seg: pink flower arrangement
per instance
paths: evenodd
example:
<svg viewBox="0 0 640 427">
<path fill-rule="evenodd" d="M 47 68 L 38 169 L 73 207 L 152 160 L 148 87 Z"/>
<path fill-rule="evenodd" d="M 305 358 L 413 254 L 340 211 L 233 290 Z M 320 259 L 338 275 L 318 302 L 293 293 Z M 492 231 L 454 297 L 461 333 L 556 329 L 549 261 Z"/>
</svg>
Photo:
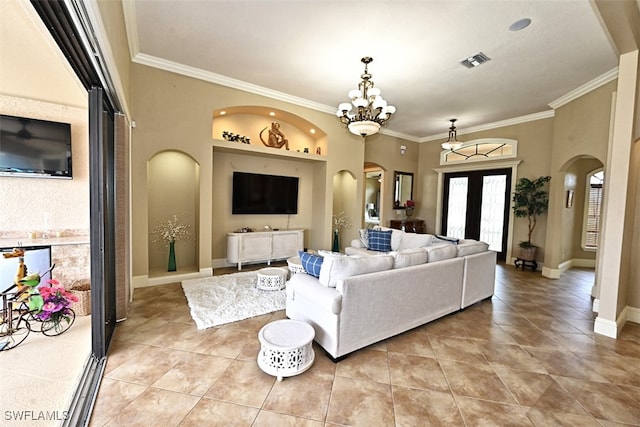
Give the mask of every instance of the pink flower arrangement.
<svg viewBox="0 0 640 427">
<path fill-rule="evenodd" d="M 415 201 L 411 200 L 407 200 L 406 203 L 406 207 L 413 207 L 411 208 L 415 207 Z"/>
<path fill-rule="evenodd" d="M 78 297 L 68 291 L 55 278 L 47 281 L 50 286 L 41 286 L 38 290 L 43 300 L 43 304 L 39 312 L 34 315 L 42 321 L 52 321 L 57 323 L 64 319 L 68 322 L 71 311 L 71 303 L 78 302 Z"/>
</svg>

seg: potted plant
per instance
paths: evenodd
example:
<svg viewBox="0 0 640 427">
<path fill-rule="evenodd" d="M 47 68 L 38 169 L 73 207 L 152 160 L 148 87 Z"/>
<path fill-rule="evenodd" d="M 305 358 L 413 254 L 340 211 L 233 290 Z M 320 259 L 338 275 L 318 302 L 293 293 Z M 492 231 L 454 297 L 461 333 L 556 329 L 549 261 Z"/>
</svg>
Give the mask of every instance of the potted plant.
<svg viewBox="0 0 640 427">
<path fill-rule="evenodd" d="M 533 180 L 523 177 L 518 180 L 513 197 L 513 211 L 516 217 L 526 217 L 528 220 L 528 240 L 519 242 L 520 250 L 520 258 L 527 261 L 534 261 L 536 258 L 537 247 L 531 241 L 532 235 L 537 223 L 537 217 L 545 213 L 548 208 L 548 192 L 542 188 L 552 178 L 549 176 L 542 176 Z"/>
</svg>

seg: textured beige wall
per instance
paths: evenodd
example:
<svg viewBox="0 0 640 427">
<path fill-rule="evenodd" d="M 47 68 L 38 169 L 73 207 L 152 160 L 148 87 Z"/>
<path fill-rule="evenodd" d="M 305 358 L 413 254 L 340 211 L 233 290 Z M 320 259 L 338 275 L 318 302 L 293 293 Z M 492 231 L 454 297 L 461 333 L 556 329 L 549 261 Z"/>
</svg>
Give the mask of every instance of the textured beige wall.
<svg viewBox="0 0 640 427">
<path fill-rule="evenodd" d="M 553 119 L 550 118 L 508 126 L 485 131 L 459 135 L 458 140 L 465 141 L 484 138 L 502 138 L 518 140 L 518 154 L 517 158 L 523 160 L 518 169 L 518 176 L 511 179 L 516 180 L 521 177 L 526 177 L 531 179 L 550 174 L 549 161 L 553 136 Z M 441 141 L 431 141 L 420 145 L 420 153 L 419 160 L 420 164 L 418 180 L 421 195 L 429 203 L 420 213 L 425 216 L 428 232 L 433 232 L 439 228 L 436 219 L 438 182 L 436 168 L 440 168 Z M 545 238 L 546 214 L 538 219 L 538 224 L 532 238 L 533 242 L 540 247 L 538 257 L 543 260 L 546 247 Z M 518 242 L 527 238 L 527 221 L 517 218 L 514 224 L 512 247 L 517 247 Z M 455 171 L 462 166 L 451 165 L 444 168 L 450 171 Z M 487 162 L 482 164 L 487 169 L 491 169 L 491 162 Z"/>
<path fill-rule="evenodd" d="M 32 178 L 0 176 L 0 234 L 9 237 L 14 235 L 26 239 L 27 231 L 34 231 L 38 233 L 64 230 L 68 232 L 88 234 L 89 225 L 88 125 L 86 109 L 1 95 L 0 96 L 0 111 L 4 114 L 71 123 L 73 179 Z"/>
<path fill-rule="evenodd" d="M 115 83 L 121 85 L 122 91 L 118 93 L 124 109 L 127 114 L 129 111 L 128 103 L 130 96 L 130 76 L 131 56 L 129 50 L 121 0 L 120 1 L 106 0 L 97 0 L 101 20 L 108 38 L 108 42 L 113 63 L 117 70 L 113 77 L 118 79 Z"/>
<path fill-rule="evenodd" d="M 214 111 L 232 106 L 264 106 L 286 111 L 304 118 L 327 134 L 326 162 L 291 161 L 284 166 L 273 166 L 284 160 L 262 158 L 256 155 L 242 161 L 255 172 L 268 167 L 276 167 L 283 171 L 298 168 L 306 178 L 311 173 L 313 184 L 311 198 L 312 214 L 303 214 L 297 219 L 291 219 L 290 226 L 310 227 L 305 234 L 305 242 L 312 248 L 331 248 L 331 222 L 333 191 L 333 176 L 342 169 L 357 177 L 354 197 L 361 199 L 363 188 L 362 169 L 364 161 L 364 143 L 361 138 L 350 134 L 332 115 L 316 111 L 144 66 L 132 64 L 131 99 L 132 115 L 137 124 L 132 135 L 132 231 L 133 276 L 147 275 L 149 262 L 148 240 L 149 218 L 148 204 L 147 163 L 156 153 L 166 150 L 181 150 L 199 164 L 198 211 L 198 235 L 196 241 L 198 248 L 197 268 L 210 268 L 212 259 L 226 258 L 226 233 L 247 225 L 263 226 L 268 222 L 283 223 L 282 219 L 234 219 L 226 207 L 229 203 L 231 189 L 226 172 L 219 172 L 219 168 L 230 170 L 230 161 L 222 167 L 225 158 L 212 148 L 212 119 Z M 258 136 L 245 133 L 243 128 L 235 132 L 251 137 L 252 143 L 262 145 Z M 362 203 L 354 203 L 353 218 L 362 216 Z M 355 238 L 356 230 L 345 233 L 345 239 Z M 219 182 L 221 175 L 225 182 Z"/>
<path fill-rule="evenodd" d="M 89 226 L 87 95 L 29 2 L 22 0 L 2 2 L 0 17 L 0 77 L 0 113 L 70 123 L 72 132 L 73 180 L 36 178 L 0 177 L 0 233 L 6 236 L 18 236 L 25 240 L 27 231 L 44 231 L 65 230 L 87 233 Z"/>
<path fill-rule="evenodd" d="M 87 108 L 87 94 L 30 3 L 26 0 L 0 1 L 0 94 L 81 108 Z"/>
<path fill-rule="evenodd" d="M 407 218 L 403 210 L 393 209 L 394 189 L 394 171 L 409 172 L 414 173 L 414 182 L 413 197 L 417 204 L 414 218 L 426 219 L 428 212 L 425 208 L 425 201 L 430 196 L 424 194 L 418 183 L 419 144 L 413 142 L 378 134 L 367 138 L 365 152 L 365 162 L 377 164 L 386 171 L 381 187 L 381 212 L 380 225 L 388 227 L 391 219 L 400 219 Z M 408 147 L 404 156 L 400 154 L 400 145 Z"/>
<path fill-rule="evenodd" d="M 631 174 L 629 194 L 629 220 L 632 225 L 630 227 L 630 242 L 627 256 L 630 261 L 628 278 L 629 284 L 627 296 L 627 305 L 640 308 L 640 263 L 636 261 L 640 259 L 640 138 L 633 143 L 631 160 L 630 164 Z"/>
<path fill-rule="evenodd" d="M 611 98 L 616 86 L 615 80 L 557 109 L 555 113 L 553 132 L 553 147 L 550 157 L 550 174 L 552 178 L 549 188 L 549 199 L 548 226 L 546 232 L 547 239 L 555 239 L 566 240 L 566 233 L 573 233 L 573 229 L 564 219 L 566 196 L 566 188 L 564 178 L 565 170 L 578 159 L 585 156 L 592 157 L 605 164 L 607 156 L 611 110 Z M 571 252 L 568 244 L 562 245 L 549 245 L 544 261 L 545 267 L 552 269 L 558 269 L 561 263 L 570 256 L 567 252 Z"/>
</svg>

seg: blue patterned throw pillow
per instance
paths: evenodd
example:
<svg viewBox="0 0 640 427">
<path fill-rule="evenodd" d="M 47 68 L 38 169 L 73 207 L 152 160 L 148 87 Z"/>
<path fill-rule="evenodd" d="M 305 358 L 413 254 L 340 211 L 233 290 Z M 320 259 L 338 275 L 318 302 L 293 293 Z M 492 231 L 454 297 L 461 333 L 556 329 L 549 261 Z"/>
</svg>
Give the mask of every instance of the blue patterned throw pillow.
<svg viewBox="0 0 640 427">
<path fill-rule="evenodd" d="M 299 255 L 301 262 L 301 264 L 306 273 L 315 277 L 319 277 L 322 264 L 324 258 L 321 256 L 310 254 L 306 252 L 299 251 Z"/>
<path fill-rule="evenodd" d="M 392 231 L 390 230 L 385 231 L 369 229 L 368 232 L 368 245 L 367 249 L 375 251 L 386 252 L 391 251 L 391 241 Z"/>
</svg>

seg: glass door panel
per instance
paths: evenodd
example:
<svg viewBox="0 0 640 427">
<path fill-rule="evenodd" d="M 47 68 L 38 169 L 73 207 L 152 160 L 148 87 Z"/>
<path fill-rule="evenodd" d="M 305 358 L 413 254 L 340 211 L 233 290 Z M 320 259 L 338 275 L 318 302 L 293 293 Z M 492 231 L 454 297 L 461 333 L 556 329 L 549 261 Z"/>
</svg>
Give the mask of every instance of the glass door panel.
<svg viewBox="0 0 640 427">
<path fill-rule="evenodd" d="M 489 244 L 489 248 L 498 253 L 498 259 L 504 260 L 506 255 L 511 179 L 511 169 L 496 169 L 494 170 L 480 170 L 445 173 L 443 184 L 443 198 L 441 226 L 442 233 L 454 238 L 480 240 Z"/>
<path fill-rule="evenodd" d="M 489 244 L 489 249 L 499 252 L 502 250 L 504 224 L 505 196 L 507 175 L 492 175 L 483 177 L 480 230 L 480 240 Z"/>
<path fill-rule="evenodd" d="M 449 184 L 448 217 L 446 235 L 452 237 L 463 239 L 465 237 L 467 205 L 468 185 L 468 177 L 459 177 L 457 178 L 450 178 Z"/>
</svg>

